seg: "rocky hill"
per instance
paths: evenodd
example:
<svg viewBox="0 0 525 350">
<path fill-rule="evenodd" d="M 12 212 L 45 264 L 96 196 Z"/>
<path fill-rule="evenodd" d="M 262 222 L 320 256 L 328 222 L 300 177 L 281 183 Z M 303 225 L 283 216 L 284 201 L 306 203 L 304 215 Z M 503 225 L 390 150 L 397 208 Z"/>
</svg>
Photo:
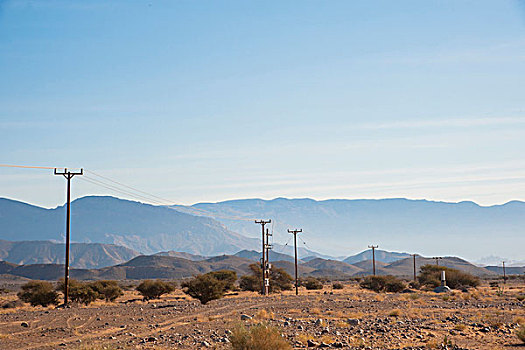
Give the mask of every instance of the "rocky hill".
<svg viewBox="0 0 525 350">
<path fill-rule="evenodd" d="M 245 237 L 229 230 L 220 223 L 210 218 L 194 216 L 166 207 L 152 205 L 110 197 L 89 196 L 72 201 L 71 218 L 71 241 L 76 242 L 117 244 L 142 253 L 151 254 L 161 251 L 172 250 L 200 255 L 211 255 L 237 252 L 243 249 L 253 249 L 259 247 L 259 240 Z M 63 205 L 51 210 L 8 199 L 0 199 L 0 236 L 4 239 L 13 241 L 22 240 L 43 240 L 64 241 L 65 211 Z"/>
<path fill-rule="evenodd" d="M 35 264 L 63 264 L 65 260 L 65 244 L 50 242 L 52 241 L 10 241 L 0 240 L 0 259 L 9 262 L 22 265 Z M 116 245 L 95 243 L 72 243 L 70 247 L 70 266 L 77 268 L 99 268 L 119 264 L 127 261 L 140 254 L 132 249 Z"/>
</svg>

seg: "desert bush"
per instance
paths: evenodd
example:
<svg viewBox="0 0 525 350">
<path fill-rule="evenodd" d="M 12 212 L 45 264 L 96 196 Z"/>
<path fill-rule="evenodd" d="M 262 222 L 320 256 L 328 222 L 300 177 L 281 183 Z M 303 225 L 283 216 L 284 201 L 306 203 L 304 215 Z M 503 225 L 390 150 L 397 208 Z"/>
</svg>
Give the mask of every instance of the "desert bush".
<svg viewBox="0 0 525 350">
<path fill-rule="evenodd" d="M 161 296 L 165 294 L 170 293 L 175 289 L 173 285 L 167 282 L 159 280 L 145 280 L 139 284 L 135 289 L 143 296 L 144 300 L 158 299 Z"/>
<path fill-rule="evenodd" d="M 275 267 L 272 267 L 270 271 L 270 285 L 269 289 L 271 293 L 275 292 L 279 292 L 283 290 L 291 290 L 293 287 L 292 281 L 292 277 L 283 269 Z M 249 266 L 251 271 L 251 275 L 246 275 L 241 277 L 239 285 L 241 290 L 252 291 L 261 291 L 262 271 L 258 264 L 252 264 Z"/>
<path fill-rule="evenodd" d="M 525 325 L 522 325 L 516 332 L 517 337 L 524 343 L 525 343 Z"/>
<path fill-rule="evenodd" d="M 385 276 L 367 276 L 360 282 L 360 286 L 363 288 L 372 290 L 376 292 L 394 292 L 396 293 L 401 291 L 406 288 L 404 282 L 394 276 L 387 275 Z"/>
<path fill-rule="evenodd" d="M 319 279 L 312 277 L 308 277 L 300 283 L 308 290 L 318 290 L 323 289 L 323 284 Z"/>
<path fill-rule="evenodd" d="M 260 291 L 261 289 L 261 280 L 255 276 L 251 275 L 243 275 L 245 276 L 241 276 L 239 284 L 240 289 L 244 291 Z"/>
<path fill-rule="evenodd" d="M 332 288 L 335 289 L 344 289 L 344 285 L 341 283 L 335 282 L 337 283 L 333 283 Z"/>
<path fill-rule="evenodd" d="M 517 297 L 516 297 L 518 301 L 524 301 L 525 299 L 525 294 L 521 295 L 517 295 Z"/>
<path fill-rule="evenodd" d="M 277 328 L 264 324 L 258 324 L 246 329 L 245 325 L 240 325 L 234 329 L 229 338 L 232 350 L 288 350 L 293 348 L 281 335 L 281 333 Z"/>
<path fill-rule="evenodd" d="M 208 275 L 220 281 L 226 282 L 225 283 L 225 291 L 230 291 L 235 289 L 235 283 L 237 280 L 237 274 L 235 271 L 229 270 L 217 270 L 219 271 L 215 271 L 207 273 L 207 275 Z"/>
<path fill-rule="evenodd" d="M 223 297 L 227 287 L 228 282 L 224 280 L 219 280 L 210 274 L 202 274 L 195 277 L 188 281 L 184 281 L 181 285 L 183 292 L 199 300 L 201 304 L 205 304 L 212 300 L 219 299 Z"/>
<path fill-rule="evenodd" d="M 69 299 L 73 302 L 88 305 L 93 302 L 99 298 L 99 293 L 94 289 L 90 283 L 82 282 L 73 279 L 69 279 L 69 289 L 68 287 L 69 295 Z M 63 278 L 58 285 L 57 290 L 61 290 L 63 294 L 65 291 L 65 284 Z"/>
<path fill-rule="evenodd" d="M 468 286 L 475 287 L 480 284 L 479 278 L 465 272 L 443 266 L 431 265 L 425 265 L 421 267 L 421 272 L 418 278 L 419 284 L 435 288 L 441 284 L 440 277 L 442 271 L 446 271 L 446 282 L 449 287 L 453 289 L 460 289 Z"/>
<path fill-rule="evenodd" d="M 57 305 L 59 296 L 57 292 L 54 289 L 52 284 L 48 282 L 40 281 L 31 281 L 21 286 L 22 290 L 17 294 L 18 298 L 23 301 L 29 303 L 33 306 L 37 306 L 40 305 L 45 307 L 49 305 Z"/>
<path fill-rule="evenodd" d="M 92 289 L 98 293 L 98 299 L 104 299 L 108 302 L 110 301 L 112 302 L 120 296 L 124 294 L 121 288 L 116 281 L 106 280 L 91 282 L 89 285 Z"/>
</svg>

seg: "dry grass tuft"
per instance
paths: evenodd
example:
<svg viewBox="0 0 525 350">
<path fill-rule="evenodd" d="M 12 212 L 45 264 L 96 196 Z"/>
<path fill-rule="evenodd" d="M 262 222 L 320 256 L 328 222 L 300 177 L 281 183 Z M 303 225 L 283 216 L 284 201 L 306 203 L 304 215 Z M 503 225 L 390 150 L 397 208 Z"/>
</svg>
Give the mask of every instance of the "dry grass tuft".
<svg viewBox="0 0 525 350">
<path fill-rule="evenodd" d="M 464 324 L 456 324 L 454 328 L 454 330 L 460 331 L 464 331 L 466 329 L 466 325 Z"/>
<path fill-rule="evenodd" d="M 401 310 L 397 309 L 394 309 L 389 312 L 388 316 L 395 317 L 399 317 L 401 314 Z"/>
<path fill-rule="evenodd" d="M 281 332 L 277 328 L 261 323 L 248 328 L 241 324 L 234 329 L 232 334 L 229 339 L 233 350 L 244 350 L 248 349 L 265 350 L 291 350 L 292 346 L 281 336 Z"/>
<path fill-rule="evenodd" d="M 272 319 L 274 318 L 274 314 L 273 312 L 269 312 L 265 309 L 261 309 L 255 314 L 255 318 L 261 320 Z"/>
<path fill-rule="evenodd" d="M 525 325 L 522 325 L 516 332 L 516 336 L 524 343 L 525 343 Z"/>
</svg>

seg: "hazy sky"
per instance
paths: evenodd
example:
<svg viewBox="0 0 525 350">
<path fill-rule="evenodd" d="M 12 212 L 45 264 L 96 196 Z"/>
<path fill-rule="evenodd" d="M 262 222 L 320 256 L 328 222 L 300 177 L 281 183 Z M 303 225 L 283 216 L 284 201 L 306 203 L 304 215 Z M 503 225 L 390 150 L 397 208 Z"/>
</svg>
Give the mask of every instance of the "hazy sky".
<svg viewBox="0 0 525 350">
<path fill-rule="evenodd" d="M 84 168 L 182 204 L 250 197 L 374 198 L 393 197 L 423 198 L 449 201 L 472 200 L 485 205 L 525 199 L 525 5 L 524 1 L 280 1 L 0 1 L 0 163 Z M 51 175 L 51 171 L 0 168 L 0 195 L 45 206 L 63 204 L 65 180 Z M 75 178 L 73 196 L 116 193 Z"/>
</svg>

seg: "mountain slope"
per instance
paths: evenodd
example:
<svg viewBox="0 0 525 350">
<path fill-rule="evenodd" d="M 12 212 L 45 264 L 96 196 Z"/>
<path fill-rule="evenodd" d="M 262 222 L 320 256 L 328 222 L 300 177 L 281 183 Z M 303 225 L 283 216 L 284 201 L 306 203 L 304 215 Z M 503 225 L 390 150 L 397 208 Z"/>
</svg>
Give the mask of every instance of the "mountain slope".
<svg viewBox="0 0 525 350">
<path fill-rule="evenodd" d="M 17 264 L 63 264 L 65 260 L 65 244 L 51 242 L 49 241 L 10 241 L 0 240 L 0 259 L 6 261 Z M 129 260 L 140 254 L 139 253 L 126 247 L 108 244 L 92 243 L 72 243 L 70 249 L 70 266 L 77 268 L 98 268 L 115 265 Z"/>
<path fill-rule="evenodd" d="M 227 229 L 220 223 L 210 218 L 193 216 L 165 207 L 152 205 L 109 197 L 92 197 L 79 198 L 72 202 L 71 217 L 71 239 L 75 242 L 91 242 L 117 244 L 148 254 L 161 251 L 172 250 L 202 255 L 233 253 L 243 249 L 252 249 L 258 247 L 258 240 L 244 237 Z M 41 239 L 62 241 L 65 223 L 64 206 L 53 209 L 46 209 L 7 199 L 0 199 L 0 236 L 7 240 L 30 240 Z"/>
<path fill-rule="evenodd" d="M 382 250 L 376 249 L 375 252 L 375 258 L 376 262 L 380 262 L 389 263 L 402 259 L 406 258 L 410 256 L 410 254 L 406 253 L 390 252 Z M 362 252 L 358 254 L 348 257 L 343 260 L 345 263 L 352 264 L 367 260 L 372 260 L 372 250 L 370 249 Z"/>
<path fill-rule="evenodd" d="M 450 203 L 421 200 L 393 199 L 369 200 L 331 200 L 317 201 L 310 199 L 292 199 L 279 198 L 272 200 L 250 199 L 228 201 L 216 203 L 200 203 L 193 206 L 212 213 L 231 230 L 250 237 L 258 237 L 259 233 L 258 228 L 250 222 L 222 219 L 220 216 L 261 217 L 274 219 L 274 237 L 276 242 L 285 242 L 289 238 L 286 230 L 291 227 L 298 227 L 304 229 L 301 237 L 312 249 L 333 255 L 348 255 L 373 243 L 390 250 L 417 252 L 430 255 L 455 255 L 473 258 L 494 254 L 503 255 L 516 259 L 522 257 L 521 247 L 525 245 L 525 203 L 517 201 L 487 207 L 483 207 L 471 202 Z M 465 240 L 473 243 L 465 246 Z"/>
</svg>

